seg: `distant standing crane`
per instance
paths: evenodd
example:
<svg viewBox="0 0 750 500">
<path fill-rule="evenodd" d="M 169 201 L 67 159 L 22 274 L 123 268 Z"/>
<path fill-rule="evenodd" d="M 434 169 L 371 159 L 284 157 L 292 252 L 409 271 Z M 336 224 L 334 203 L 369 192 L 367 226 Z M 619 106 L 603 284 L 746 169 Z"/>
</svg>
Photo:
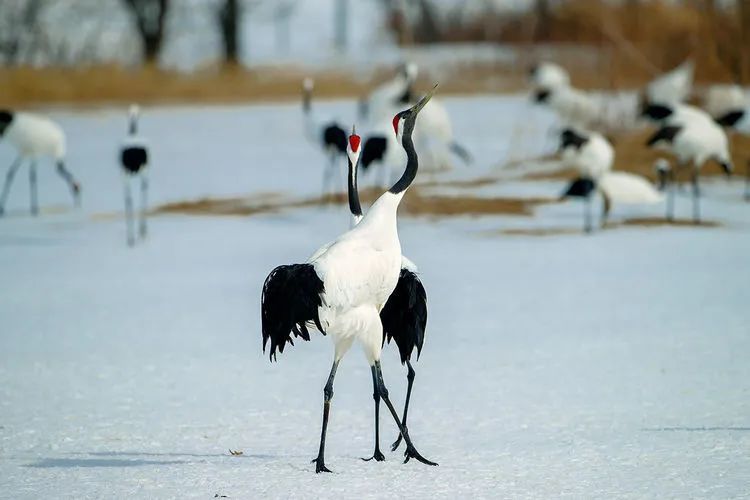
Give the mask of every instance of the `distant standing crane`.
<svg viewBox="0 0 750 500">
<path fill-rule="evenodd" d="M 18 157 L 11 165 L 7 173 L 0 197 L 0 216 L 4 214 L 4 207 L 16 172 L 25 160 L 30 160 L 30 168 L 29 172 L 31 215 L 38 215 L 38 193 L 36 167 L 38 159 L 44 157 L 52 158 L 56 162 L 58 174 L 64 179 L 69 186 L 76 206 L 80 206 L 80 185 L 65 167 L 66 144 L 65 135 L 61 127 L 50 119 L 36 114 L 6 110 L 0 110 L 0 140 L 5 139 L 18 151 Z"/>
<path fill-rule="evenodd" d="M 127 244 L 132 247 L 135 243 L 134 214 L 131 187 L 132 180 L 140 179 L 141 201 L 141 208 L 139 216 L 139 227 L 138 234 L 141 239 L 145 239 L 147 233 L 146 218 L 148 181 L 146 175 L 148 164 L 148 150 L 145 140 L 138 135 L 138 128 L 139 108 L 135 105 L 131 105 L 129 112 L 129 129 L 128 134 L 122 144 L 120 157 L 124 186 Z"/>
</svg>

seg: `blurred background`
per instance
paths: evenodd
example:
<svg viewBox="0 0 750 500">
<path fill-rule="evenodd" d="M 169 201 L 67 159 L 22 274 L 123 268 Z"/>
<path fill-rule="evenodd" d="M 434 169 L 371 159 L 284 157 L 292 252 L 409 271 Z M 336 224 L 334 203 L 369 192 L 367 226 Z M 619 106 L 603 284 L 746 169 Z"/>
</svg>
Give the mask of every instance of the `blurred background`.
<svg viewBox="0 0 750 500">
<path fill-rule="evenodd" d="M 521 89 L 529 66 L 542 58 L 556 61 L 574 74 L 578 88 L 634 88 L 691 57 L 696 63 L 696 81 L 747 83 L 750 78 L 750 4 L 741 0 L 181 0 L 5 0 L 0 3 L 0 79 L 3 89 L 1 100 L 6 106 L 49 102 L 144 101 L 203 99 L 217 102 L 298 96 L 299 74 L 316 72 L 320 95 L 352 95 L 406 58 L 419 64 L 425 77 L 440 78 L 443 92 L 489 92 Z"/>
</svg>

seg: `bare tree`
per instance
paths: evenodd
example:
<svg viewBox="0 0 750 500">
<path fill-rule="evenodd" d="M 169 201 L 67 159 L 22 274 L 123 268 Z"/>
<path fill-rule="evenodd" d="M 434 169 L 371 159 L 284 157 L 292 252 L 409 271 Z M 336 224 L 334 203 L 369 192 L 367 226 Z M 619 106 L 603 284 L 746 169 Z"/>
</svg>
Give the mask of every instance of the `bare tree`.
<svg viewBox="0 0 750 500">
<path fill-rule="evenodd" d="M 217 18 L 222 40 L 224 62 L 230 64 L 238 64 L 240 57 L 240 31 L 243 8 L 239 0 L 224 0 L 218 10 L 218 14 Z"/>
<path fill-rule="evenodd" d="M 131 13 L 135 21 L 136 27 L 142 41 L 143 51 L 143 57 L 146 62 L 153 63 L 157 60 L 161 50 L 164 33 L 165 20 L 169 7 L 169 0 L 123 0 L 125 6 Z"/>
<path fill-rule="evenodd" d="M 550 34 L 550 24 L 551 24 L 549 0 L 536 0 L 535 5 L 536 24 L 535 28 L 534 39 L 537 41 L 548 41 Z"/>
</svg>

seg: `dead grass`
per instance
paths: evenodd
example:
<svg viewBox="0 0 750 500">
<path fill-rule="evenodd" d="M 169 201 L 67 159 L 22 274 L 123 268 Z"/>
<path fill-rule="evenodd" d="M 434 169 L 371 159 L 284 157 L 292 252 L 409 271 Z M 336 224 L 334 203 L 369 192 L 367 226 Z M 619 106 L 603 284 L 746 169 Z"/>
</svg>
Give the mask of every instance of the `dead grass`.
<svg viewBox="0 0 750 500">
<path fill-rule="evenodd" d="M 493 215 L 531 216 L 535 206 L 556 201 L 548 198 L 477 197 L 466 195 L 458 195 L 454 196 L 425 194 L 419 187 L 413 187 L 401 205 L 400 213 L 407 216 L 442 217 L 467 216 L 475 217 Z M 155 208 L 152 214 L 174 214 L 220 216 L 248 216 L 271 213 L 277 213 L 285 210 L 326 205 L 330 204 L 343 205 L 347 203 L 347 198 L 342 192 L 334 195 L 297 199 L 289 199 L 274 193 L 244 198 L 206 198 L 190 201 L 183 201 L 165 204 Z M 381 190 L 370 188 L 360 192 L 363 203 L 371 203 L 381 194 Z"/>
<path fill-rule="evenodd" d="M 375 85 L 388 79 L 394 73 L 392 68 L 377 69 L 368 79 L 358 78 L 354 75 L 331 71 L 308 72 L 300 68 L 261 67 L 250 69 L 235 67 L 206 70 L 188 74 L 162 70 L 152 67 L 129 69 L 113 65 L 79 68 L 0 67 L 0 107 L 18 107 L 54 104 L 93 106 L 104 104 L 138 102 L 142 104 L 173 103 L 191 103 L 212 104 L 240 102 L 267 102 L 297 100 L 300 96 L 301 83 L 304 77 L 313 76 L 316 81 L 315 96 L 321 98 L 345 97 L 356 98 L 370 91 Z M 440 95 L 480 92 L 495 92 L 523 89 L 523 75 L 513 73 L 511 69 L 500 69 L 492 65 L 466 65 L 440 77 Z M 434 82 L 432 76 L 425 74 L 420 80 L 419 86 L 427 90 Z"/>
<path fill-rule="evenodd" d="M 667 226 L 682 227 L 695 227 L 714 228 L 722 226 L 719 222 L 713 221 L 700 221 L 699 223 L 695 223 L 692 219 L 676 219 L 669 221 L 663 218 L 631 218 L 622 221 L 621 225 L 628 226 L 651 227 L 663 227 Z"/>
</svg>

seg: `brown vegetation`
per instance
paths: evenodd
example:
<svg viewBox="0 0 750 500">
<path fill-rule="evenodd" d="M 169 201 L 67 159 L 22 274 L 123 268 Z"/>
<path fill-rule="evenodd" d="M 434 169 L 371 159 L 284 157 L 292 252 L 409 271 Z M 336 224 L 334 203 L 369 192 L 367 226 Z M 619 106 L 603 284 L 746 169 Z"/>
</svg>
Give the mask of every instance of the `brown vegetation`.
<svg viewBox="0 0 750 500">
<path fill-rule="evenodd" d="M 407 216 L 447 217 L 456 216 L 476 216 L 497 215 L 532 216 L 534 206 L 541 204 L 554 202 L 554 200 L 546 198 L 477 197 L 466 195 L 426 195 L 417 187 L 413 187 L 402 203 L 400 213 Z M 191 201 L 183 201 L 165 204 L 154 209 L 153 214 L 168 214 L 246 216 L 267 213 L 276 213 L 284 210 L 332 204 L 345 205 L 348 199 L 342 192 L 334 195 L 299 199 L 288 199 L 280 195 L 267 193 L 243 198 L 207 198 Z M 360 192 L 363 202 L 369 203 L 382 193 L 376 189 L 367 189 Z"/>
</svg>

